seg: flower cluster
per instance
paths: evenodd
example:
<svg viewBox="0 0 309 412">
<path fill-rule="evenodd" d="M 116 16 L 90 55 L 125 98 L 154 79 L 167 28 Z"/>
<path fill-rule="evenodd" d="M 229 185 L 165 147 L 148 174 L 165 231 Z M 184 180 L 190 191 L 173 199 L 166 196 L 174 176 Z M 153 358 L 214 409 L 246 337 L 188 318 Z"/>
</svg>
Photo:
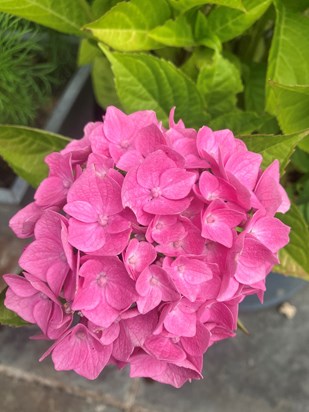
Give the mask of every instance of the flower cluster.
<svg viewBox="0 0 309 412">
<path fill-rule="evenodd" d="M 276 160 L 265 170 L 261 169 L 262 155 L 248 151 L 242 140 L 236 139 L 230 130 L 213 131 L 206 126 L 198 130 L 186 128 L 182 121 L 175 123 L 172 109 L 168 129 L 164 128 L 153 111 L 142 111 L 127 115 L 114 107 L 109 107 L 103 122 L 88 123 L 82 140 L 70 142 L 60 153 L 52 153 L 46 157 L 49 174 L 36 191 L 34 201 L 15 215 L 10 222 L 11 229 L 21 238 L 34 237 L 21 256 L 19 263 L 24 271 L 22 276 L 7 274 L 4 278 L 9 286 L 4 303 L 27 321 L 38 325 L 41 330 L 39 337 L 55 341 L 44 357 L 51 354 L 56 370 L 72 370 L 89 379 L 95 379 L 107 364 L 115 364 L 121 368 L 129 364 L 131 377 L 147 377 L 179 387 L 189 380 L 201 378 L 203 355 L 209 346 L 222 339 L 234 336 L 236 330 L 239 304 L 247 295 L 256 294 L 263 300 L 266 276 L 278 261 L 278 250 L 288 243 L 289 228 L 274 216 L 276 212 L 286 212 L 290 202 L 279 181 L 279 166 Z"/>
</svg>

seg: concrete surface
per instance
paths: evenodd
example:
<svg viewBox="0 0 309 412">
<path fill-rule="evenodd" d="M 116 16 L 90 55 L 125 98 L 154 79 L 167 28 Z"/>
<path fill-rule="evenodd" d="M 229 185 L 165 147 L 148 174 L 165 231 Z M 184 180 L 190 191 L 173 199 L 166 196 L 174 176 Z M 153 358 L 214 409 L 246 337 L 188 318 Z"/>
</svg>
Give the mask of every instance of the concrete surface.
<svg viewBox="0 0 309 412">
<path fill-rule="evenodd" d="M 250 331 L 252 336 L 247 336 L 240 332 L 236 338 L 218 343 L 207 352 L 204 359 L 204 380 L 187 384 L 179 390 L 143 379 L 129 379 L 127 370 L 120 371 L 113 367 L 107 368 L 96 381 L 88 381 L 70 372 L 54 372 L 50 358 L 39 364 L 38 359 L 49 345 L 45 342 L 33 341 L 27 339 L 36 331 L 31 327 L 12 329 L 0 326 L 0 412 L 7 412 L 151 412 L 201 412 L 309 412 L 309 287 L 307 286 L 289 301 L 298 308 L 295 317 L 289 320 L 279 313 L 276 308 L 241 314 L 241 319 Z M 0 207 L 0 267 L 1 273 L 15 271 L 17 258 L 25 242 L 18 242 L 6 227 L 8 218 L 16 211 L 12 208 Z"/>
</svg>

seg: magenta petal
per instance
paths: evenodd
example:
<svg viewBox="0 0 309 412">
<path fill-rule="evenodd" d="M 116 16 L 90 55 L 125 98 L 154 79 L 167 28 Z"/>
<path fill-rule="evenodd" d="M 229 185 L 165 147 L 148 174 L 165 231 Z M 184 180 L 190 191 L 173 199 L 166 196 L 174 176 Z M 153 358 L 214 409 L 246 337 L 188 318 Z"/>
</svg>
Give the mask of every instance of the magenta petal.
<svg viewBox="0 0 309 412">
<path fill-rule="evenodd" d="M 185 359 L 186 355 L 184 351 L 177 345 L 172 343 L 171 339 L 163 336 L 151 336 L 146 339 L 144 346 L 146 351 L 147 351 L 158 359 L 161 360 L 165 360 L 171 362 L 179 362 Z"/>
<path fill-rule="evenodd" d="M 60 205 L 64 203 L 66 199 L 66 196 L 68 192 L 68 188 L 64 187 L 63 180 L 59 177 L 55 176 L 51 176 L 43 180 L 36 191 L 35 196 L 36 203 L 41 206 L 45 206 Z"/>
<path fill-rule="evenodd" d="M 92 223 L 97 221 L 98 219 L 98 214 L 97 212 L 91 204 L 85 201 L 73 201 L 64 206 L 64 211 L 71 216 L 76 219 L 82 222 L 88 223 Z"/>
<path fill-rule="evenodd" d="M 189 194 L 196 179 L 196 174 L 188 172 L 183 169 L 176 168 L 172 168 L 163 172 L 160 178 L 160 182 L 159 186 L 161 187 L 163 196 L 169 199 L 182 199 Z"/>
<path fill-rule="evenodd" d="M 88 223 L 80 222 L 72 217 L 69 221 L 69 232 L 68 239 L 71 245 L 82 251 L 86 252 L 90 252 L 95 251 L 99 249 L 104 245 L 106 236 L 105 235 L 105 229 L 97 223 Z"/>
<path fill-rule="evenodd" d="M 137 174 L 137 180 L 138 184 L 145 188 L 151 189 L 160 185 L 160 177 L 163 172 L 170 168 L 175 168 L 175 163 L 161 150 L 157 150 L 147 156 L 143 163 L 138 167 Z"/>
</svg>

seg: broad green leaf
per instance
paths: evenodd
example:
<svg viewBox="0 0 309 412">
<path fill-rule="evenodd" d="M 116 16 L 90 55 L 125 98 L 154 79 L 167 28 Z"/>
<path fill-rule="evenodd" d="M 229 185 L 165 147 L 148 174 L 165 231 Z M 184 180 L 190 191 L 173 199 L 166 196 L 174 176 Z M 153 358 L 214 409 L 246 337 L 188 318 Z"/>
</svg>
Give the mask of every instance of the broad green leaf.
<svg viewBox="0 0 309 412">
<path fill-rule="evenodd" d="M 94 0 L 91 6 L 91 9 L 93 14 L 95 18 L 99 18 L 100 17 L 107 12 L 118 3 L 123 0 Z"/>
<path fill-rule="evenodd" d="M 290 135 L 281 136 L 273 135 L 263 135 L 241 136 L 241 138 L 246 144 L 249 150 L 255 152 L 261 153 L 263 157 L 263 167 L 266 167 L 274 161 L 272 160 L 278 159 L 280 163 L 281 174 L 283 174 L 286 167 L 295 149 L 296 145 L 309 135 L 309 129 L 307 131 Z"/>
<path fill-rule="evenodd" d="M 78 66 L 84 66 L 82 65 L 92 64 L 96 56 L 101 56 L 102 54 L 99 48 L 91 41 L 87 39 L 83 39 L 80 43 L 79 49 L 78 52 L 78 56 L 77 60 Z"/>
<path fill-rule="evenodd" d="M 113 105 L 121 109 L 121 104 L 118 97 L 116 92 L 113 71 L 112 73 L 110 62 L 101 54 L 101 56 L 95 58 L 92 68 L 92 79 L 93 87 L 96 99 L 99 104 L 103 109 L 110 105 Z"/>
<path fill-rule="evenodd" d="M 18 327 L 27 325 L 29 324 L 22 319 L 14 312 L 6 308 L 4 305 L 5 294 L 7 289 L 6 289 L 0 293 L 0 324 L 3 325 L 14 327 Z"/>
<path fill-rule="evenodd" d="M 260 113 L 264 112 L 265 108 L 265 94 L 266 72 L 266 64 L 260 63 L 256 63 L 252 62 L 251 64 L 245 67 L 244 74 L 244 79 L 245 85 L 244 92 L 245 106 L 246 110 L 253 111 Z"/>
<path fill-rule="evenodd" d="M 282 222 L 291 227 L 290 238 L 289 244 L 279 252 L 280 264 L 274 268 L 274 271 L 287 275 L 301 278 L 305 280 L 309 281 L 309 255 L 308 251 L 309 239 L 309 231 L 308 226 L 302 214 L 296 205 L 292 204 L 291 209 L 286 214 L 278 216 Z"/>
<path fill-rule="evenodd" d="M 82 26 L 91 20 L 91 10 L 86 0 L 75 0 L 73 5 L 71 0 L 0 0 L 0 11 L 12 14 L 64 33 L 75 34 L 81 35 L 83 33 L 80 30 Z"/>
<path fill-rule="evenodd" d="M 273 112 L 277 117 L 280 126 L 284 133 L 291 133 L 309 128 L 309 81 L 307 86 L 294 85 L 294 86 L 280 84 L 272 81 L 273 82 L 269 82 L 272 90 L 272 96 L 275 102 L 275 106 Z M 308 61 L 309 59 L 309 49 L 308 51 Z M 308 21 L 308 28 L 309 26 L 309 19 Z"/>
<path fill-rule="evenodd" d="M 208 4 L 213 4 L 225 6 L 231 8 L 242 10 L 244 10 L 243 0 L 188 0 L 169 0 L 170 4 L 177 10 L 180 10 L 181 12 L 185 12 L 195 7 L 202 6 Z"/>
<path fill-rule="evenodd" d="M 30 184 L 35 187 L 47 176 L 48 170 L 47 165 L 43 162 L 46 155 L 54 151 L 58 151 L 64 148 L 71 140 L 62 136 L 41 130 L 18 126 L 12 126 L 0 125 L 0 154 L 4 159 L 12 168 L 16 174 L 23 178 Z"/>
<path fill-rule="evenodd" d="M 243 89 L 240 73 L 235 65 L 218 53 L 215 53 L 212 64 L 204 64 L 201 68 L 198 76 L 197 83 L 198 89 L 205 99 L 210 114 L 215 117 L 232 111 L 236 109 L 236 95 L 242 91 Z"/>
<path fill-rule="evenodd" d="M 298 207 L 304 218 L 308 226 L 309 224 L 309 202 L 308 202 L 306 203 L 305 203 L 298 205 Z"/>
<path fill-rule="evenodd" d="M 162 24 L 171 17 L 171 10 L 166 0 L 156 0 L 155 2 L 151 0 L 132 0 L 129 2 L 122 2 L 118 4 L 96 21 L 85 26 L 85 28 L 90 30 L 95 37 L 109 46 L 120 51 L 136 51 L 156 49 L 162 47 L 162 45 L 148 36 L 149 31 Z"/>
<path fill-rule="evenodd" d="M 238 110 L 234 110 L 236 111 L 225 114 L 219 116 L 213 119 L 209 123 L 209 125 L 213 130 L 228 129 L 232 130 L 234 134 L 239 135 L 249 133 L 258 130 L 261 125 L 263 120 L 256 113 L 252 112 L 245 112 Z"/>
<path fill-rule="evenodd" d="M 209 28 L 219 37 L 221 41 L 225 42 L 234 38 L 242 34 L 258 20 L 266 11 L 273 0 L 243 0 L 245 11 L 234 10 L 227 7 L 219 7 L 213 10 L 209 15 Z"/>
<path fill-rule="evenodd" d="M 187 126 L 199 126 L 206 122 L 206 114 L 204 111 L 202 99 L 194 83 L 181 70 L 176 68 L 173 64 L 165 60 L 150 55 L 140 54 L 135 55 L 109 52 L 102 46 L 102 49 L 111 63 L 115 78 L 117 93 L 124 108 L 128 112 L 149 109 L 156 111 L 158 118 L 167 124 L 169 113 L 172 107 L 176 105 L 176 116 L 183 118 Z"/>
<path fill-rule="evenodd" d="M 297 86 L 309 85 L 309 37 L 308 33 L 309 21 L 309 16 L 301 14 L 298 10 L 296 6 L 303 6 L 300 1 L 294 1 L 274 0 L 277 16 L 275 30 L 269 55 L 268 64 L 267 79 L 282 85 Z M 273 83 L 268 84 L 266 96 L 267 100 L 266 106 L 268 111 L 273 114 L 277 114 L 277 107 L 279 103 L 282 107 L 285 103 L 280 101 L 282 99 L 286 102 L 287 98 L 285 93 L 281 92 L 276 95 L 276 88 L 272 87 Z M 303 100 L 305 97 L 299 94 L 298 98 Z M 286 130 L 291 130 L 291 124 L 290 124 Z M 299 107 L 303 110 L 302 106 L 299 102 Z M 284 122 L 283 126 L 287 126 Z"/>
<path fill-rule="evenodd" d="M 149 33 L 149 37 L 160 43 L 168 46 L 181 47 L 188 47 L 202 45 L 209 47 L 216 50 L 221 50 L 221 45 L 220 41 L 209 29 L 206 17 L 203 13 L 195 10 L 179 15 L 175 20 L 171 19 L 167 21 L 164 25 L 157 27 Z"/>
</svg>

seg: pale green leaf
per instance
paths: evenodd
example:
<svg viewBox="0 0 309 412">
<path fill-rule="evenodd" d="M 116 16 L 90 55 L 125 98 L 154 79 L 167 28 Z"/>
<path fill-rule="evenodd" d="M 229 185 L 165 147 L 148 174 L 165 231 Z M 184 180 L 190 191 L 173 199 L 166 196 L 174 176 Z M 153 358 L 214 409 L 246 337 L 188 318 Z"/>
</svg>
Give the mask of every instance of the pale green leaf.
<svg viewBox="0 0 309 412">
<path fill-rule="evenodd" d="M 75 0 L 73 5 L 71 0 L 0 0 L 0 11 L 12 14 L 64 33 L 75 34 L 82 34 L 80 30 L 82 26 L 91 20 L 91 10 L 86 0 Z"/>
<path fill-rule="evenodd" d="M 180 10 L 181 12 L 185 12 L 195 7 L 202 6 L 208 4 L 213 4 L 225 6 L 231 8 L 242 10 L 244 10 L 243 0 L 169 0 L 170 4 L 177 10 Z"/>
<path fill-rule="evenodd" d="M 243 0 L 243 4 L 245 8 L 244 12 L 238 10 L 234 10 L 227 7 L 219 7 L 213 10 L 209 15 L 209 28 L 219 37 L 221 41 L 225 42 L 234 38 L 242 34 L 256 22 L 266 11 L 273 0 Z"/>
<path fill-rule="evenodd" d="M 240 73 L 236 66 L 222 55 L 215 53 L 212 63 L 203 65 L 200 70 L 197 81 L 197 87 L 205 99 L 210 114 L 215 117 L 233 111 L 236 107 L 236 95 L 242 91 L 243 89 Z"/>
<path fill-rule="evenodd" d="M 5 297 L 6 289 L 0 293 L 0 324 L 3 325 L 14 327 L 19 327 L 21 326 L 30 325 L 22 319 L 14 312 L 8 309 L 4 306 L 4 301 Z"/>
<path fill-rule="evenodd" d="M 96 99 L 102 108 L 105 108 L 110 105 L 113 105 L 121 109 L 121 104 L 118 97 L 116 92 L 113 71 L 112 73 L 110 62 L 101 54 L 101 56 L 95 58 L 92 69 L 92 79 L 93 87 Z"/>
<path fill-rule="evenodd" d="M 167 21 L 164 25 L 157 27 L 149 33 L 149 36 L 156 41 L 165 45 L 175 47 L 188 47 L 202 45 L 212 48 L 216 50 L 221 50 L 221 45 L 220 41 L 209 29 L 206 17 L 203 13 L 195 10 L 179 15 L 175 20 L 171 19 Z"/>
<path fill-rule="evenodd" d="M 104 47 L 102 48 L 112 65 L 112 69 L 115 77 L 117 93 L 124 108 L 128 112 L 150 109 L 156 111 L 158 118 L 166 124 L 171 108 L 176 105 L 176 116 L 183 118 L 187 126 L 199 126 L 206 122 L 206 113 L 204 112 L 202 99 L 194 83 L 183 72 L 168 61 L 150 55 L 142 54 L 135 55 L 118 53 L 110 53 Z"/>
<path fill-rule="evenodd" d="M 309 16 L 304 15 L 299 12 L 296 7 L 300 2 L 277 0 L 275 2 L 277 16 L 275 30 L 269 55 L 268 64 L 267 79 L 282 85 L 297 86 L 302 86 L 309 85 Z M 268 83 L 266 96 L 267 100 L 266 105 L 268 111 L 273 114 L 278 115 L 278 104 L 282 107 L 287 100 L 287 93 L 277 91 L 276 88 L 272 87 L 273 83 Z M 303 103 L 299 103 L 299 107 L 304 114 Z M 302 100 L 306 97 L 299 94 L 297 98 Z M 288 128 L 283 132 L 288 132 L 293 124 L 289 124 Z M 285 121 L 283 126 L 286 127 Z"/>
<path fill-rule="evenodd" d="M 135 51 L 156 49 L 162 47 L 162 45 L 148 36 L 149 31 L 162 24 L 171 17 L 171 10 L 166 0 L 156 0 L 155 2 L 151 0 L 132 0 L 132 1 L 119 3 L 109 11 L 103 15 L 100 19 L 87 25 L 86 28 L 90 30 L 95 37 L 104 43 L 113 48 L 120 51 Z"/>
<path fill-rule="evenodd" d="M 309 129 L 307 131 L 290 135 L 281 136 L 275 135 L 263 135 L 241 136 L 241 138 L 246 144 L 249 150 L 255 152 L 261 153 L 263 157 L 263 167 L 266 167 L 270 164 L 276 159 L 280 161 L 281 174 L 283 174 L 286 167 L 295 149 L 296 145 L 309 135 Z"/>
<path fill-rule="evenodd" d="M 309 255 L 308 251 L 309 239 L 309 231 L 308 226 L 302 214 L 296 205 L 292 204 L 291 209 L 286 214 L 278 216 L 282 222 L 291 227 L 290 238 L 289 244 L 279 252 L 280 264 L 274 268 L 274 271 L 287 275 L 301 278 L 305 280 L 309 281 Z"/>
<path fill-rule="evenodd" d="M 309 128 L 309 83 L 305 86 L 295 85 L 293 86 L 280 84 L 272 81 L 273 82 L 269 82 L 272 89 L 273 97 L 275 102 L 274 113 L 277 117 L 279 124 L 284 133 L 291 133 Z M 308 61 L 309 59 L 309 50 L 308 52 Z"/>
<path fill-rule="evenodd" d="M 63 149 L 71 140 L 65 137 L 42 130 L 25 127 L 0 125 L 0 154 L 19 176 L 23 178 L 34 187 L 38 186 L 41 181 L 47 176 L 48 170 L 47 166 L 44 162 L 44 158 L 49 153 Z"/>
<path fill-rule="evenodd" d="M 234 112 L 230 112 L 219 116 L 213 119 L 209 123 L 209 125 L 213 130 L 228 129 L 232 130 L 234 134 L 238 135 L 243 134 L 250 133 L 259 129 L 263 121 L 257 113 L 251 112 L 244 112 L 240 110 L 235 110 Z"/>
</svg>

